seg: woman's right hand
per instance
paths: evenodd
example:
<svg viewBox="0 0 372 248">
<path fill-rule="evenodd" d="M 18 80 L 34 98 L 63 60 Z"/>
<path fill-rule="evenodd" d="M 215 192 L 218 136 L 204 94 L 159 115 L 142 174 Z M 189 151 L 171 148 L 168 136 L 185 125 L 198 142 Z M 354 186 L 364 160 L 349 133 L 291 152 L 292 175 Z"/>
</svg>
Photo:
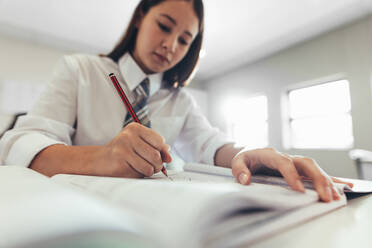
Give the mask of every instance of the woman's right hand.
<svg viewBox="0 0 372 248">
<path fill-rule="evenodd" d="M 155 173 L 161 171 L 164 163 L 169 163 L 172 159 L 169 151 L 170 147 L 165 142 L 164 138 L 152 129 L 146 127 L 138 123 L 133 122 L 129 124 L 115 137 L 101 149 L 98 160 L 102 165 L 95 168 L 99 170 L 97 174 L 110 176 L 121 177 L 139 178 L 152 176 Z"/>
</svg>

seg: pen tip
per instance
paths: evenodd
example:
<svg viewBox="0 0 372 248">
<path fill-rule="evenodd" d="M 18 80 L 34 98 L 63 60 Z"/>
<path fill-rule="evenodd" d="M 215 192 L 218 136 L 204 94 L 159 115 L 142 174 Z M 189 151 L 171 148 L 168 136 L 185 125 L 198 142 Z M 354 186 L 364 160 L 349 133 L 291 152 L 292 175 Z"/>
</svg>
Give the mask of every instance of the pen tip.
<svg viewBox="0 0 372 248">
<path fill-rule="evenodd" d="M 164 166 L 163 166 L 162 170 L 161 170 L 166 177 L 168 177 L 167 171 L 166 170 Z"/>
</svg>

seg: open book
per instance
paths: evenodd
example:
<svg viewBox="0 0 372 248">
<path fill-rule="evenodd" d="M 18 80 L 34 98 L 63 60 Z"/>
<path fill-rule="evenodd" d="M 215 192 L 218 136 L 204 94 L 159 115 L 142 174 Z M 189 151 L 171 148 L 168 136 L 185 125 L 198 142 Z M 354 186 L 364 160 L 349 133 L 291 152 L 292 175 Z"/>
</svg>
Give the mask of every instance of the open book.
<svg viewBox="0 0 372 248">
<path fill-rule="evenodd" d="M 178 179 L 185 180 L 197 180 L 205 182 L 206 181 L 211 181 L 211 180 L 215 182 L 220 181 L 234 181 L 231 169 L 196 163 L 188 163 L 183 168 L 184 172 L 179 174 L 175 178 L 177 181 Z M 345 184 L 335 183 L 336 187 L 341 194 L 346 193 L 354 194 L 352 193 L 372 193 L 372 181 L 354 179 L 338 177 L 340 179 L 354 184 L 355 185 L 351 188 Z M 253 175 L 251 181 L 255 183 L 273 185 L 279 185 L 285 187 L 290 188 L 286 182 L 282 177 L 277 177 L 262 175 Z M 304 180 L 304 184 L 305 188 L 310 189 L 314 189 L 312 182 Z M 153 178 L 157 177 L 161 178 L 159 175 L 151 177 Z"/>
<path fill-rule="evenodd" d="M 159 174 L 147 179 L 131 179 L 70 175 L 58 175 L 48 178 L 29 169 L 12 166 L 0 166 L 0 195 L 2 204 L 0 204 L 0 247 L 62 247 L 91 244 L 96 247 L 106 247 L 118 245 L 133 247 L 233 247 L 246 245 L 347 204 L 344 195 L 341 200 L 330 203 L 319 202 L 316 192 L 310 189 L 303 194 L 290 190 L 286 184 L 280 184 L 270 177 L 264 180 L 274 180 L 274 185 L 254 182 L 249 186 L 243 186 L 235 183 L 231 175 L 232 170 L 197 164 L 189 164 L 184 167 L 184 171 L 168 171 L 171 180 Z M 263 179 L 258 177 L 252 181 Z"/>
</svg>

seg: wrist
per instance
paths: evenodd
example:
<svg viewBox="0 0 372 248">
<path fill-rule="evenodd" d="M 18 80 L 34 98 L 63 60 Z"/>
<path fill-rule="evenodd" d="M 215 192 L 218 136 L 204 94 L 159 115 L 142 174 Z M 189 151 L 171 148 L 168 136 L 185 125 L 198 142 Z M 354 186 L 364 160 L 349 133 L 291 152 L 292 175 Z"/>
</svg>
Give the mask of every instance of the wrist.
<svg viewBox="0 0 372 248">
<path fill-rule="evenodd" d="M 98 176 L 105 174 L 105 161 L 107 161 L 108 155 L 107 156 L 108 150 L 105 146 L 90 146 L 81 154 L 81 160 L 78 158 L 80 161 L 80 167 L 81 165 L 80 171 L 84 173 L 82 174 Z"/>
<path fill-rule="evenodd" d="M 232 166 L 232 161 L 235 156 L 244 148 L 240 147 L 234 147 L 234 144 L 228 144 L 224 145 L 217 150 L 215 154 L 215 165 L 223 167 L 231 168 Z"/>
</svg>

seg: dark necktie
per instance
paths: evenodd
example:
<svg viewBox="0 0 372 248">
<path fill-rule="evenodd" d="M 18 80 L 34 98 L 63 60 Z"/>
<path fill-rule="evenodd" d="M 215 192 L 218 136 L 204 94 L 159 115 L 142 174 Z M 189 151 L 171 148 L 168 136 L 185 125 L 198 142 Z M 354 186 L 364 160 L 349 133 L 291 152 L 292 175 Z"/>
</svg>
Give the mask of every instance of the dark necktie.
<svg viewBox="0 0 372 248">
<path fill-rule="evenodd" d="M 147 102 L 149 95 L 149 79 L 145 78 L 133 91 L 134 102 L 132 104 L 133 109 L 136 114 L 142 125 L 144 125 L 148 127 L 151 127 L 151 123 L 148 117 L 148 113 Z M 128 112 L 125 118 L 124 124 L 123 127 L 124 127 L 128 124 L 133 121 L 133 120 L 129 112 Z"/>
</svg>

